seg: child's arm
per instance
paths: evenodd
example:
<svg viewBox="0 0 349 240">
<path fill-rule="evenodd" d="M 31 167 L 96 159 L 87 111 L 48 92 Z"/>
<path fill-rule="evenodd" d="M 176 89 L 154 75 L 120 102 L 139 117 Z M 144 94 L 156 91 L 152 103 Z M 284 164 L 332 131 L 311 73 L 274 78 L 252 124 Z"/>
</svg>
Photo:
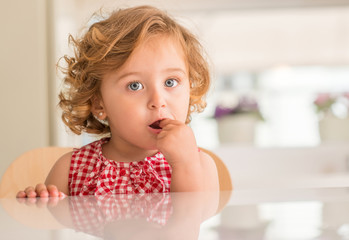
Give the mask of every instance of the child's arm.
<svg viewBox="0 0 349 240">
<path fill-rule="evenodd" d="M 161 121 L 160 126 L 162 130 L 158 135 L 158 149 L 162 152 L 172 168 L 171 187 L 171 191 L 219 191 L 218 173 L 214 161 L 210 156 L 203 152 L 198 150 L 198 149 L 194 135 L 190 127 L 176 120 L 166 119 Z"/>
<path fill-rule="evenodd" d="M 46 179 L 45 184 L 41 183 L 37 184 L 35 188 L 31 186 L 28 187 L 24 190 L 17 193 L 17 198 L 22 198 L 29 197 L 27 198 L 42 197 L 58 197 L 66 195 L 69 195 L 68 179 L 69 175 L 70 164 L 72 153 L 72 151 L 62 156 L 55 164 L 52 168 Z"/>
<path fill-rule="evenodd" d="M 197 161 L 197 163 L 191 164 L 183 164 L 179 166 L 173 166 L 172 168 L 171 187 L 171 191 L 219 191 L 218 176 L 216 166 L 213 160 L 210 156 L 203 152 L 199 152 L 199 160 L 195 160 L 192 158 L 186 160 L 193 161 Z"/>
</svg>

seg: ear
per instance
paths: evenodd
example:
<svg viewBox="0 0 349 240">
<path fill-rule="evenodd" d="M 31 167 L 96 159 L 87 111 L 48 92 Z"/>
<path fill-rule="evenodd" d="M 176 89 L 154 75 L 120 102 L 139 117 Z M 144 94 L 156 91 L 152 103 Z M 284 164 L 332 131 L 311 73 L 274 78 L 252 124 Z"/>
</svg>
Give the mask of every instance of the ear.
<svg viewBox="0 0 349 240">
<path fill-rule="evenodd" d="M 93 96 L 92 102 L 91 111 L 94 116 L 101 120 L 105 120 L 107 117 L 107 116 L 104 105 L 103 101 L 101 97 L 95 96 L 94 98 Z"/>
</svg>

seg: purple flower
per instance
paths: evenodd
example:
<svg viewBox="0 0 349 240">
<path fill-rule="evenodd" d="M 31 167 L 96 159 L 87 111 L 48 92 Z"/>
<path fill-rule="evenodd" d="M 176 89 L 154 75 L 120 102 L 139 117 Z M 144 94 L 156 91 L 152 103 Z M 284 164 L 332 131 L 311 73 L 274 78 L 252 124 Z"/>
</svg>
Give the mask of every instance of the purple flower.
<svg viewBox="0 0 349 240">
<path fill-rule="evenodd" d="M 215 110 L 214 117 L 217 119 L 222 117 L 226 115 L 228 115 L 232 113 L 234 109 L 232 108 L 225 107 L 218 105 Z"/>
<path fill-rule="evenodd" d="M 220 105 L 217 105 L 215 109 L 214 118 L 218 119 L 225 116 L 230 115 L 246 113 L 251 113 L 255 114 L 258 118 L 263 119 L 263 118 L 259 110 L 259 108 L 258 104 L 254 98 L 244 96 L 239 99 L 239 100 L 237 105 L 229 107 Z"/>
</svg>

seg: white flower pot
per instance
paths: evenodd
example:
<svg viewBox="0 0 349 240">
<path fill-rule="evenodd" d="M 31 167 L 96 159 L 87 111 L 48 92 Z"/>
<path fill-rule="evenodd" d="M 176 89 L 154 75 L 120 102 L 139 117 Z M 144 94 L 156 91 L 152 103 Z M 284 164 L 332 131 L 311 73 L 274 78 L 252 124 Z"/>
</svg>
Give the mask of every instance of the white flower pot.
<svg viewBox="0 0 349 240">
<path fill-rule="evenodd" d="M 229 115 L 222 117 L 217 120 L 218 128 L 218 136 L 221 143 L 245 143 L 252 144 L 254 141 L 256 122 L 257 124 L 258 120 L 256 116 L 252 114 L 236 114 L 234 115 Z"/>
<path fill-rule="evenodd" d="M 345 141 L 349 141 L 349 118 L 341 119 L 331 115 L 327 115 L 327 116 L 320 120 L 319 123 L 319 131 L 320 137 L 323 142 L 332 142 Z"/>
</svg>

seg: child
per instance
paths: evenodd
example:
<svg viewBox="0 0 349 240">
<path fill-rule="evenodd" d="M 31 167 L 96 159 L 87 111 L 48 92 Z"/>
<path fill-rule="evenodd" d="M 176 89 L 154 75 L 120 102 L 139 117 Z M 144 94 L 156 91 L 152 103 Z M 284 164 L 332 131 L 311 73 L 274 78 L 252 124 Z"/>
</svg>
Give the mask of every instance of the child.
<svg viewBox="0 0 349 240">
<path fill-rule="evenodd" d="M 204 110 L 205 104 L 203 97 L 207 92 L 210 81 L 207 64 L 202 56 L 200 44 L 190 32 L 178 24 L 161 10 L 148 6 L 142 6 L 115 11 L 109 18 L 93 24 L 81 39 L 70 38 L 75 47 L 75 57 L 63 57 L 67 63 L 64 82 L 66 87 L 59 95 L 63 121 L 74 133 L 79 134 L 84 131 L 88 133 L 109 135 L 61 157 L 52 168 L 44 184 L 38 184 L 35 188 L 29 187 L 17 193 L 17 197 L 39 197 L 74 195 L 91 195 L 180 191 L 218 191 L 218 178 L 215 164 L 211 157 L 198 149 L 193 132 L 187 125 L 190 121 L 190 113 Z"/>
</svg>

